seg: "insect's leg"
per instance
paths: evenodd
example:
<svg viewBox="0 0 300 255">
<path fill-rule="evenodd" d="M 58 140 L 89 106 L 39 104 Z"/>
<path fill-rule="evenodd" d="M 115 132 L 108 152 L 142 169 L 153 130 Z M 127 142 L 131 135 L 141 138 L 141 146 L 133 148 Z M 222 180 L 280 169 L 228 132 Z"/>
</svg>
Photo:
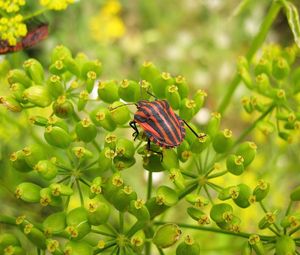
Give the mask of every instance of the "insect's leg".
<svg viewBox="0 0 300 255">
<path fill-rule="evenodd" d="M 129 124 L 134 130 L 135 132 L 131 135 L 134 136 L 134 140 L 136 140 L 136 139 L 139 134 L 139 132 L 137 128 L 136 123 L 135 121 L 131 121 Z"/>
<path fill-rule="evenodd" d="M 153 97 L 157 100 L 158 98 L 153 94 L 147 90 L 146 93 Z"/>
<path fill-rule="evenodd" d="M 200 136 L 196 133 L 190 125 L 184 120 L 182 120 L 189 129 L 194 133 L 197 138 L 203 138 L 207 135 L 204 134 Z"/>
<path fill-rule="evenodd" d="M 159 155 L 160 155 L 161 159 L 162 162 L 163 160 L 163 153 L 159 151 L 152 150 L 150 144 L 151 140 L 150 142 L 150 139 L 148 139 L 147 144 L 147 150 L 155 153 Z"/>
</svg>

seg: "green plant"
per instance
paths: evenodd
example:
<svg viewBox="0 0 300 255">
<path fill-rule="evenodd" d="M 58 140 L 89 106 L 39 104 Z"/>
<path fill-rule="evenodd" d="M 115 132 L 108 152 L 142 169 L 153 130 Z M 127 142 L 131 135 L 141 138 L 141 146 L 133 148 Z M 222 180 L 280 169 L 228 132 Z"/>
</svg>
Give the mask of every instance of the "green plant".
<svg viewBox="0 0 300 255">
<path fill-rule="evenodd" d="M 292 3 L 285 1 L 274 1 L 267 16 L 246 57 L 240 59 L 237 73 L 219 108 L 220 112 L 224 113 L 240 79 L 254 95 L 242 100 L 245 111 L 258 114 L 256 120 L 235 139 L 230 129 L 221 129 L 221 113 L 214 112 L 206 125 L 200 128 L 190 123 L 194 129 L 207 135 L 198 139 L 188 129 L 184 142 L 175 149 L 165 150 L 153 145 L 155 149 L 163 152 L 163 162 L 158 155 L 147 150 L 145 137 L 141 131 L 135 143 L 131 137 L 131 131 L 127 132 L 127 124 L 132 118 L 135 109 L 125 106 L 117 108 L 123 101 L 135 103 L 143 97 L 149 98 L 145 91 L 150 91 L 160 98 L 166 98 L 172 107 L 179 112 L 179 116 L 190 122 L 204 104 L 206 93 L 200 89 L 189 99 L 189 85 L 182 75 L 174 76 L 166 72 L 161 72 L 152 62 L 145 62 L 140 68 L 140 78 L 119 80 L 100 80 L 103 65 L 81 53 L 74 56 L 67 47 L 58 46 L 52 51 L 50 64 L 47 69 L 36 59 L 31 58 L 25 61 L 22 69 L 9 70 L 7 78 L 11 90 L 8 95 L 0 97 L 0 102 L 10 111 L 28 116 L 35 143 L 21 147 L 10 155 L 10 162 L 15 171 L 22 172 L 25 179 L 19 182 L 15 190 L 16 198 L 37 208 L 44 208 L 45 215 L 37 217 L 20 212 L 17 216 L 0 215 L 0 222 L 18 228 L 37 249 L 37 253 L 68 254 L 150 254 L 154 244 L 160 254 L 164 254 L 164 249 L 176 245 L 176 254 L 199 254 L 202 244 L 192 237 L 192 230 L 207 231 L 244 238 L 243 254 L 265 254 L 270 250 L 279 254 L 299 254 L 296 250 L 300 245 L 299 238 L 294 236 L 299 232 L 299 214 L 293 208 L 294 203 L 300 200 L 300 187 L 296 187 L 290 194 L 290 202 L 284 214 L 265 206 L 271 186 L 268 181 L 260 179 L 254 188 L 240 182 L 236 185 L 220 186 L 217 181 L 219 177 L 244 175 L 256 156 L 257 144 L 244 140 L 256 127 L 268 134 L 277 129 L 278 136 L 289 142 L 292 136 L 298 135 L 300 115 L 298 98 L 300 79 L 296 61 L 299 50 L 297 45 L 282 49 L 278 46 L 267 46 L 262 56 L 256 61 L 251 60 L 262 44 L 272 22 L 281 8 L 285 8 L 297 43 L 299 44 L 299 21 L 297 12 Z M 238 208 L 246 209 L 257 204 L 265 215 L 256 221 L 259 231 L 245 231 L 241 225 L 243 219 L 236 212 Z M 25 249 L 12 232 L 0 234 L 0 254 L 26 254 Z M 194 224 L 164 220 L 167 211 L 175 210 L 182 199 L 187 207 L 185 213 Z M 134 186 L 126 173 L 128 169 L 133 169 L 135 175 L 142 175 L 142 168 L 147 171 L 147 187 Z M 164 172 L 167 179 L 153 191 L 153 172 Z M 185 237 L 180 240 L 182 231 Z"/>
</svg>

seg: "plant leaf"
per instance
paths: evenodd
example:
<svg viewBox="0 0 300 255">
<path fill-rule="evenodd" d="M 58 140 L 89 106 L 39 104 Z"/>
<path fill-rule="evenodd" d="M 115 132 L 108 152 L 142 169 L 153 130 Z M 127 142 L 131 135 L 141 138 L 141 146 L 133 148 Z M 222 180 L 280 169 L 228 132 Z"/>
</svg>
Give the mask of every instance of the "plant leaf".
<svg viewBox="0 0 300 255">
<path fill-rule="evenodd" d="M 300 49 L 300 26 L 298 10 L 294 4 L 288 1 L 284 1 L 283 3 L 290 28 L 293 34 L 295 42 Z"/>
</svg>

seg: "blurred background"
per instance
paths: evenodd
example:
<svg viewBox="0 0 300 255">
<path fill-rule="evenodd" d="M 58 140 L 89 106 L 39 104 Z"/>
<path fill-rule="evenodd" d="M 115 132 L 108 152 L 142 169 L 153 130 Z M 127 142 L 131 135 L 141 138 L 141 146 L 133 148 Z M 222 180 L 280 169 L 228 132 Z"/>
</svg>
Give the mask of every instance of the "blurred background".
<svg viewBox="0 0 300 255">
<path fill-rule="evenodd" d="M 75 54 L 82 51 L 92 59 L 99 59 L 103 65 L 103 79 L 139 79 L 139 67 L 145 60 L 152 61 L 161 70 L 169 72 L 174 75 L 182 74 L 186 77 L 192 92 L 200 88 L 208 93 L 206 105 L 195 118 L 194 122 L 201 126 L 208 120 L 211 112 L 216 111 L 219 103 L 236 71 L 237 57 L 245 54 L 253 37 L 255 36 L 271 2 L 270 0 L 252 1 L 244 1 L 243 6 L 239 0 L 166 0 L 162 1 L 156 0 L 147 1 L 139 0 L 101 0 L 83 1 L 78 0 L 62 12 L 46 12 L 41 18 L 49 24 L 49 38 L 32 48 L 0 58 L 0 94 L 5 95 L 9 89 L 5 77 L 9 69 L 21 66 L 26 58 L 33 57 L 45 64 L 49 64 L 49 53 L 58 44 L 66 45 Z M 244 182 L 254 188 L 258 178 L 264 178 L 272 184 L 267 203 L 270 208 L 285 208 L 288 202 L 285 194 L 290 191 L 299 177 L 299 143 L 287 144 L 275 136 L 265 137 L 260 131 L 254 131 L 252 138 L 259 146 L 257 158 L 245 174 L 239 177 L 220 178 L 220 185 L 232 185 Z M 0 107 L 0 213 L 13 214 L 22 207 L 25 212 L 31 210 L 30 206 L 15 199 L 13 193 L 15 186 L 26 176 L 11 169 L 8 163 L 9 154 L 31 143 L 35 136 L 41 136 L 28 122 L 28 118 L 25 114 L 11 113 Z M 242 243 L 240 239 L 205 232 L 193 231 L 194 235 L 200 243 L 202 255 L 219 255 L 239 254 Z M 228 110 L 223 118 L 222 127 L 231 128 L 236 136 L 253 121 L 253 117 L 248 116 L 241 107 L 240 101 L 243 95 L 250 94 L 242 84 L 234 95 Z M 289 46 L 294 42 L 284 14 L 280 13 L 265 42 L 279 43 L 283 46 Z M 242 220 L 242 231 L 255 232 L 257 223 L 263 214 L 260 208 L 253 206 L 239 212 Z M 165 219 L 183 222 L 190 222 L 186 216 L 184 204 L 180 204 L 177 210 L 171 211 L 165 215 Z M 146 181 L 142 174 L 135 179 L 131 177 L 130 181 L 135 187 L 139 187 L 141 195 L 146 191 Z M 24 11 L 41 8 L 29 0 Z M 163 175 L 156 175 L 156 185 L 165 181 Z M 37 217 L 44 213 L 37 207 L 35 212 L 30 212 Z M 127 171 L 128 176 L 133 176 L 135 168 Z M 0 232 L 5 231 L 4 226 L 0 226 Z M 172 247 L 167 254 L 174 254 Z"/>
</svg>

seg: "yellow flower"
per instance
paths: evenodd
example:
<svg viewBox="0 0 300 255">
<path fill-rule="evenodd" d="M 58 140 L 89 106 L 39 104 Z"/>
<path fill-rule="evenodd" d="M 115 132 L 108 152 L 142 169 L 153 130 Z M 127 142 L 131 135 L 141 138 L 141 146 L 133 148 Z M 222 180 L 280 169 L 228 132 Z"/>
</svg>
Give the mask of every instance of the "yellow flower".
<svg viewBox="0 0 300 255">
<path fill-rule="evenodd" d="M 40 5 L 47 7 L 48 9 L 57 11 L 64 10 L 69 6 L 67 5 L 74 3 L 74 0 L 40 0 Z"/>
<path fill-rule="evenodd" d="M 1 9 L 8 13 L 17 12 L 19 11 L 21 6 L 25 5 L 25 0 L 0 0 L 0 9 Z"/>
<path fill-rule="evenodd" d="M 117 39 L 121 37 L 125 34 L 126 29 L 124 24 L 122 20 L 119 15 L 121 10 L 121 5 L 118 1 L 114 0 L 109 0 L 100 10 L 99 14 L 91 18 L 89 24 L 90 32 L 93 39 L 100 42 L 104 43 L 108 43 Z"/>
</svg>

